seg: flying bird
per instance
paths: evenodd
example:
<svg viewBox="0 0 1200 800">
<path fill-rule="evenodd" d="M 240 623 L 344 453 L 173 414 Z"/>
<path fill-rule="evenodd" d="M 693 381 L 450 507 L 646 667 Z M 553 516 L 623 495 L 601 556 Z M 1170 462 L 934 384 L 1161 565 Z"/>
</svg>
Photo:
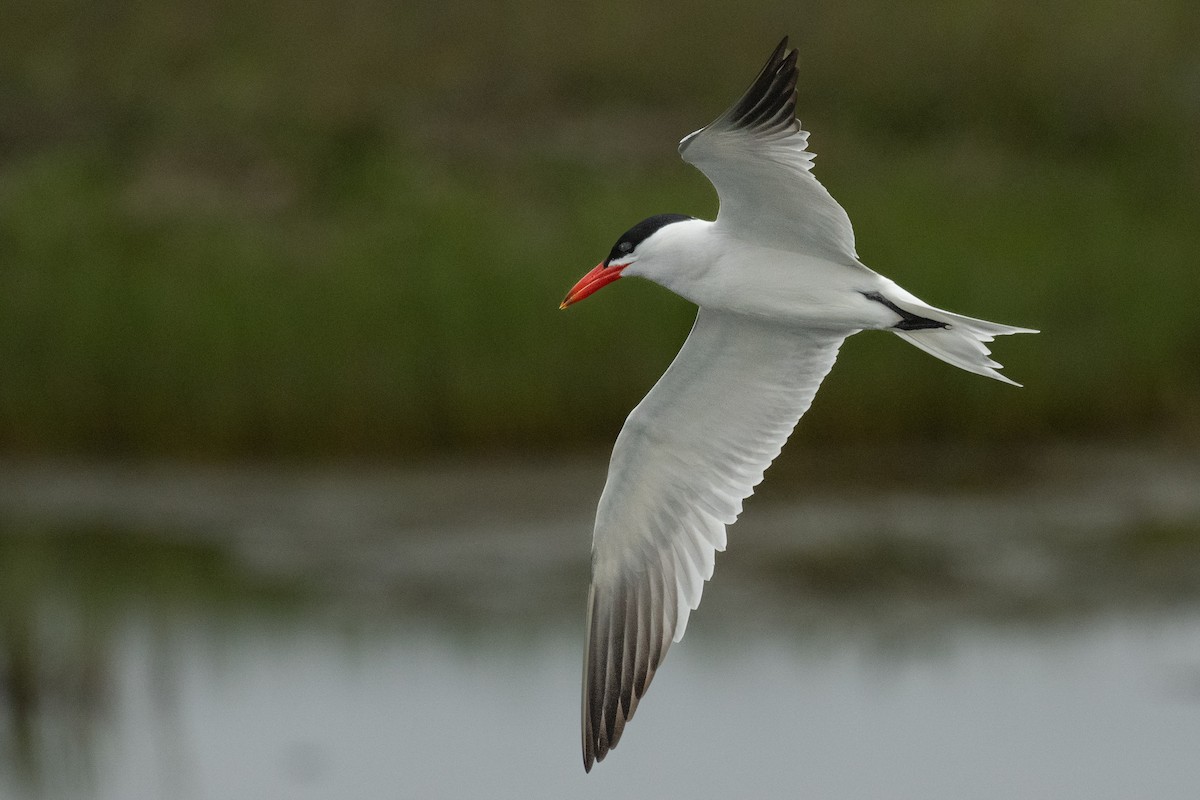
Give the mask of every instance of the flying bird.
<svg viewBox="0 0 1200 800">
<path fill-rule="evenodd" d="M 715 222 L 680 214 L 661 214 L 639 222 L 620 237 L 605 259 L 575 284 L 561 304 L 563 309 L 622 277 L 637 276 L 654 281 L 699 306 L 692 331 L 667 371 L 628 417 L 616 441 L 594 525 L 582 690 L 582 743 L 585 771 L 615 747 L 672 642 L 678 642 L 713 570 L 715 552 L 726 548 L 726 531 L 808 407 L 846 337 L 863 330 L 886 330 L 955 367 L 1019 386 L 1001 374 L 986 345 L 996 336 L 1037 331 L 965 317 L 931 306 L 858 261 L 850 218 L 812 173 L 813 154 L 796 117 L 797 54 L 784 38 L 743 96 L 711 124 L 681 139 L 680 156 L 710 178 L 721 201 Z"/>
</svg>

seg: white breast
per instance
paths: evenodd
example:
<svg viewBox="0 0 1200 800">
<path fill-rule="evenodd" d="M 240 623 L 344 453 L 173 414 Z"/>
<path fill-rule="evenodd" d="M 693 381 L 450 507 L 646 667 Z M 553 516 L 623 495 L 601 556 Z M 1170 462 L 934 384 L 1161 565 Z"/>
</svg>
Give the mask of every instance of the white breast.
<svg viewBox="0 0 1200 800">
<path fill-rule="evenodd" d="M 884 327 L 895 322 L 895 316 L 884 307 L 865 298 L 862 293 L 880 291 L 888 281 L 864 266 L 830 262 L 817 256 L 757 245 L 722 234 L 714 222 L 692 220 L 665 227 L 626 274 L 647 277 L 702 307 L 790 323 L 800 327 L 847 331 Z"/>
</svg>

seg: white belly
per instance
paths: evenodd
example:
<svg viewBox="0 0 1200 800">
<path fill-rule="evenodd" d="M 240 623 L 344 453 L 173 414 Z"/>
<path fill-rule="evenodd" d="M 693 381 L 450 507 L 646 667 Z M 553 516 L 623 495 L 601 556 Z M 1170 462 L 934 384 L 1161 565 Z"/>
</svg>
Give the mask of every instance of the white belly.
<svg viewBox="0 0 1200 800">
<path fill-rule="evenodd" d="M 699 305 L 779 320 L 809 327 L 843 330 L 857 330 L 889 327 L 896 322 L 896 315 L 881 304 L 866 298 L 863 294 L 883 290 L 892 283 L 862 265 L 842 265 L 810 257 L 763 248 L 749 248 L 741 246 L 734 257 L 719 257 L 705 270 L 676 291 Z"/>
</svg>

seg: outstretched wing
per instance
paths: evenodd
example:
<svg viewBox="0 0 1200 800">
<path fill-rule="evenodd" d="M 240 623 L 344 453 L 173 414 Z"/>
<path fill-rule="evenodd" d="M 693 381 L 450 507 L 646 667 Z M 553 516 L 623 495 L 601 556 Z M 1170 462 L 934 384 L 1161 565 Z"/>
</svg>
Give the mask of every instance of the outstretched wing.
<svg viewBox="0 0 1200 800">
<path fill-rule="evenodd" d="M 586 770 L 615 746 L 672 641 L 682 638 L 690 610 L 699 606 L 703 582 L 712 576 L 715 551 L 725 549 L 727 526 L 735 521 L 748 497 L 810 403 L 845 337 L 842 333 L 790 328 L 765 320 L 702 309 L 685 344 L 662 378 L 630 414 L 616 442 L 595 523 L 583 679 L 582 710 L 583 757 Z"/>
<path fill-rule="evenodd" d="M 682 158 L 702 171 L 715 186 L 721 203 L 716 225 L 726 235 L 745 238 L 757 244 L 811 255 L 837 263 L 855 264 L 857 259 L 852 228 L 848 215 L 811 173 L 813 154 L 807 150 L 808 133 L 802 130 L 796 117 L 797 50 L 788 51 L 785 36 L 744 96 L 710 125 L 683 138 L 679 147 Z"/>
</svg>

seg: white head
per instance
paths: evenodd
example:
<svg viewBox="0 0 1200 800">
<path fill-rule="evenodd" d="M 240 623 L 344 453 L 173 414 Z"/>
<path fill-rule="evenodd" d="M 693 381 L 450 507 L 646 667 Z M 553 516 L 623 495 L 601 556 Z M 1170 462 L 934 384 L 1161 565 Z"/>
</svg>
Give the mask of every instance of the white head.
<svg viewBox="0 0 1200 800">
<path fill-rule="evenodd" d="M 655 236 L 665 227 L 671 224 L 695 219 L 689 216 L 680 214 L 660 214 L 645 219 L 625 232 L 614 245 L 606 259 L 581 278 L 570 291 L 559 307 L 564 308 L 586 297 L 606 285 L 620 278 L 627 268 L 631 268 L 629 274 L 642 275 L 652 278 L 654 271 L 652 261 L 657 253 L 656 245 L 662 243 L 662 236 Z M 645 262 L 634 267 L 640 259 Z"/>
</svg>

